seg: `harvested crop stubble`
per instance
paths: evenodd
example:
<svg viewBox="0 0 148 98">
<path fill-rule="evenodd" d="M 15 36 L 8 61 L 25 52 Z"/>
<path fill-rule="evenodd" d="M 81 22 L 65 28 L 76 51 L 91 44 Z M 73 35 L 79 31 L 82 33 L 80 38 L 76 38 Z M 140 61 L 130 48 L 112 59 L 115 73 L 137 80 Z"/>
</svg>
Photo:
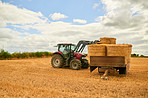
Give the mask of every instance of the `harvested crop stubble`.
<svg viewBox="0 0 148 98">
<path fill-rule="evenodd" d="M 100 38 L 100 42 L 108 42 L 110 44 L 116 44 L 116 38 L 104 37 L 102 38 Z"/>
<path fill-rule="evenodd" d="M 148 80 L 148 58 L 131 58 L 131 67 L 129 71 L 129 74 L 125 75 L 114 74 L 110 74 L 110 80 L 106 81 L 99 78 L 103 75 L 100 73 L 99 75 L 98 70 L 92 71 L 94 72 L 90 74 L 89 69 L 76 70 L 72 70 L 67 68 L 53 68 L 51 65 L 51 57 L 47 57 L 49 58 L 41 58 L 10 60 L 0 60 L 0 98 L 78 98 L 76 97 L 83 98 L 148 98 Z"/>
</svg>

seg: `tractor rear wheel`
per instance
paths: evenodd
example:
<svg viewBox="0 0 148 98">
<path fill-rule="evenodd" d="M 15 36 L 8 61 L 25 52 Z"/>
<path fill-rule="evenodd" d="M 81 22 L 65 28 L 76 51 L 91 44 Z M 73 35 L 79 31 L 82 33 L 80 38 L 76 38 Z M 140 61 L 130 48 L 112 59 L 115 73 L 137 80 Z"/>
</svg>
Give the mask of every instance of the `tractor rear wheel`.
<svg viewBox="0 0 148 98">
<path fill-rule="evenodd" d="M 63 57 L 58 54 L 56 54 L 52 57 L 51 62 L 52 66 L 55 68 L 59 68 L 63 67 L 64 63 L 64 61 Z"/>
<path fill-rule="evenodd" d="M 80 70 L 82 65 L 81 66 L 81 61 L 77 59 L 72 59 L 70 63 L 70 68 L 74 70 Z"/>
</svg>

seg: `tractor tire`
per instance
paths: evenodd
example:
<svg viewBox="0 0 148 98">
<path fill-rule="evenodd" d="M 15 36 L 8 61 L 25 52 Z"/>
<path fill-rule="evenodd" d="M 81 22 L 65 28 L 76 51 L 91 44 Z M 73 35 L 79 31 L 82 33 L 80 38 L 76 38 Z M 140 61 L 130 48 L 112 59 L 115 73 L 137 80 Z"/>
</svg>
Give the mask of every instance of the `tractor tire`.
<svg viewBox="0 0 148 98">
<path fill-rule="evenodd" d="M 70 62 L 70 68 L 74 70 L 80 70 L 82 65 L 81 66 L 81 61 L 77 59 L 72 59 Z"/>
<path fill-rule="evenodd" d="M 119 74 L 126 74 L 127 73 L 126 68 L 127 67 L 122 67 L 120 68 L 119 69 Z"/>
<path fill-rule="evenodd" d="M 82 66 L 82 68 L 87 69 L 88 69 L 89 65 L 88 60 L 84 60 L 84 62 Z"/>
<path fill-rule="evenodd" d="M 63 67 L 64 63 L 64 61 L 63 57 L 58 54 L 56 54 L 52 57 L 51 62 L 52 66 L 55 68 L 59 68 Z"/>
</svg>

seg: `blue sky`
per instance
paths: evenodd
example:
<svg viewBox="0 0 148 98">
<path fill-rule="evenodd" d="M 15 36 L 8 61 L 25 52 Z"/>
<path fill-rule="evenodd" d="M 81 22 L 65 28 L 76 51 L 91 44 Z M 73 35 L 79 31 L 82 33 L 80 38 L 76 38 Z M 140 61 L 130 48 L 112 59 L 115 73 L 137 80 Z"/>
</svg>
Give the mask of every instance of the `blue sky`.
<svg viewBox="0 0 148 98">
<path fill-rule="evenodd" d="M 147 19 L 148 13 L 148 4 L 146 0 L 104 0 L 0 0 L 0 42 L 0 48 L 4 48 L 7 52 L 8 51 L 12 53 L 14 52 L 39 51 L 49 51 L 53 52 L 56 51 L 55 45 L 61 42 L 67 42 L 76 43 L 80 40 L 97 40 L 101 37 L 113 37 L 117 38 L 117 44 L 121 44 L 125 43 L 133 45 L 133 49 L 132 53 L 136 53 L 141 54 L 148 55 L 148 17 Z"/>
<path fill-rule="evenodd" d="M 63 21 L 68 22 L 72 22 L 72 19 L 83 19 L 87 20 L 87 23 L 91 23 L 96 21 L 94 20 L 99 16 L 103 16 L 105 13 L 105 9 L 104 11 L 103 4 L 98 0 L 2 0 L 2 2 L 10 3 L 11 4 L 15 5 L 20 8 L 25 8 L 32 11 L 37 12 L 41 12 L 44 16 L 49 17 L 50 14 L 57 12 L 59 12 L 66 15 L 67 16 L 69 17 L 65 19 L 63 19 Z M 99 4 L 100 5 L 95 8 L 93 8 L 93 7 L 95 3 Z"/>
</svg>

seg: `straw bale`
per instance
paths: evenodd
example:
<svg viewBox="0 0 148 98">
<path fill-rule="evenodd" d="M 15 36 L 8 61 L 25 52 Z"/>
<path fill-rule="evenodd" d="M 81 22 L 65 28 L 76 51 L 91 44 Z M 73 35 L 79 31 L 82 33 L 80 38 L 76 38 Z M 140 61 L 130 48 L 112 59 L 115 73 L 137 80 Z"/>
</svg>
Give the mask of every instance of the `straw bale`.
<svg viewBox="0 0 148 98">
<path fill-rule="evenodd" d="M 100 42 L 109 42 L 109 44 L 116 44 L 116 38 L 104 37 L 102 38 L 100 38 Z"/>
<path fill-rule="evenodd" d="M 130 63 L 131 53 L 132 49 L 132 45 L 128 44 L 91 44 L 93 45 L 88 45 L 88 60 L 90 63 L 90 56 L 124 56 L 125 58 L 125 64 Z"/>
<path fill-rule="evenodd" d="M 88 61 L 90 64 L 90 56 L 105 56 L 106 48 L 105 50 L 106 46 L 102 44 L 91 44 L 93 45 L 88 45 Z"/>
<path fill-rule="evenodd" d="M 105 46 L 106 45 L 96 44 L 91 44 L 93 45 L 88 45 L 88 56 L 105 56 L 105 51 L 106 53 L 105 49 L 106 51 Z"/>
<path fill-rule="evenodd" d="M 125 64 L 130 63 L 131 53 L 132 49 L 132 45 L 126 44 L 115 44 L 113 45 L 109 44 L 111 45 L 106 45 L 107 49 L 107 56 L 125 56 Z"/>
</svg>

